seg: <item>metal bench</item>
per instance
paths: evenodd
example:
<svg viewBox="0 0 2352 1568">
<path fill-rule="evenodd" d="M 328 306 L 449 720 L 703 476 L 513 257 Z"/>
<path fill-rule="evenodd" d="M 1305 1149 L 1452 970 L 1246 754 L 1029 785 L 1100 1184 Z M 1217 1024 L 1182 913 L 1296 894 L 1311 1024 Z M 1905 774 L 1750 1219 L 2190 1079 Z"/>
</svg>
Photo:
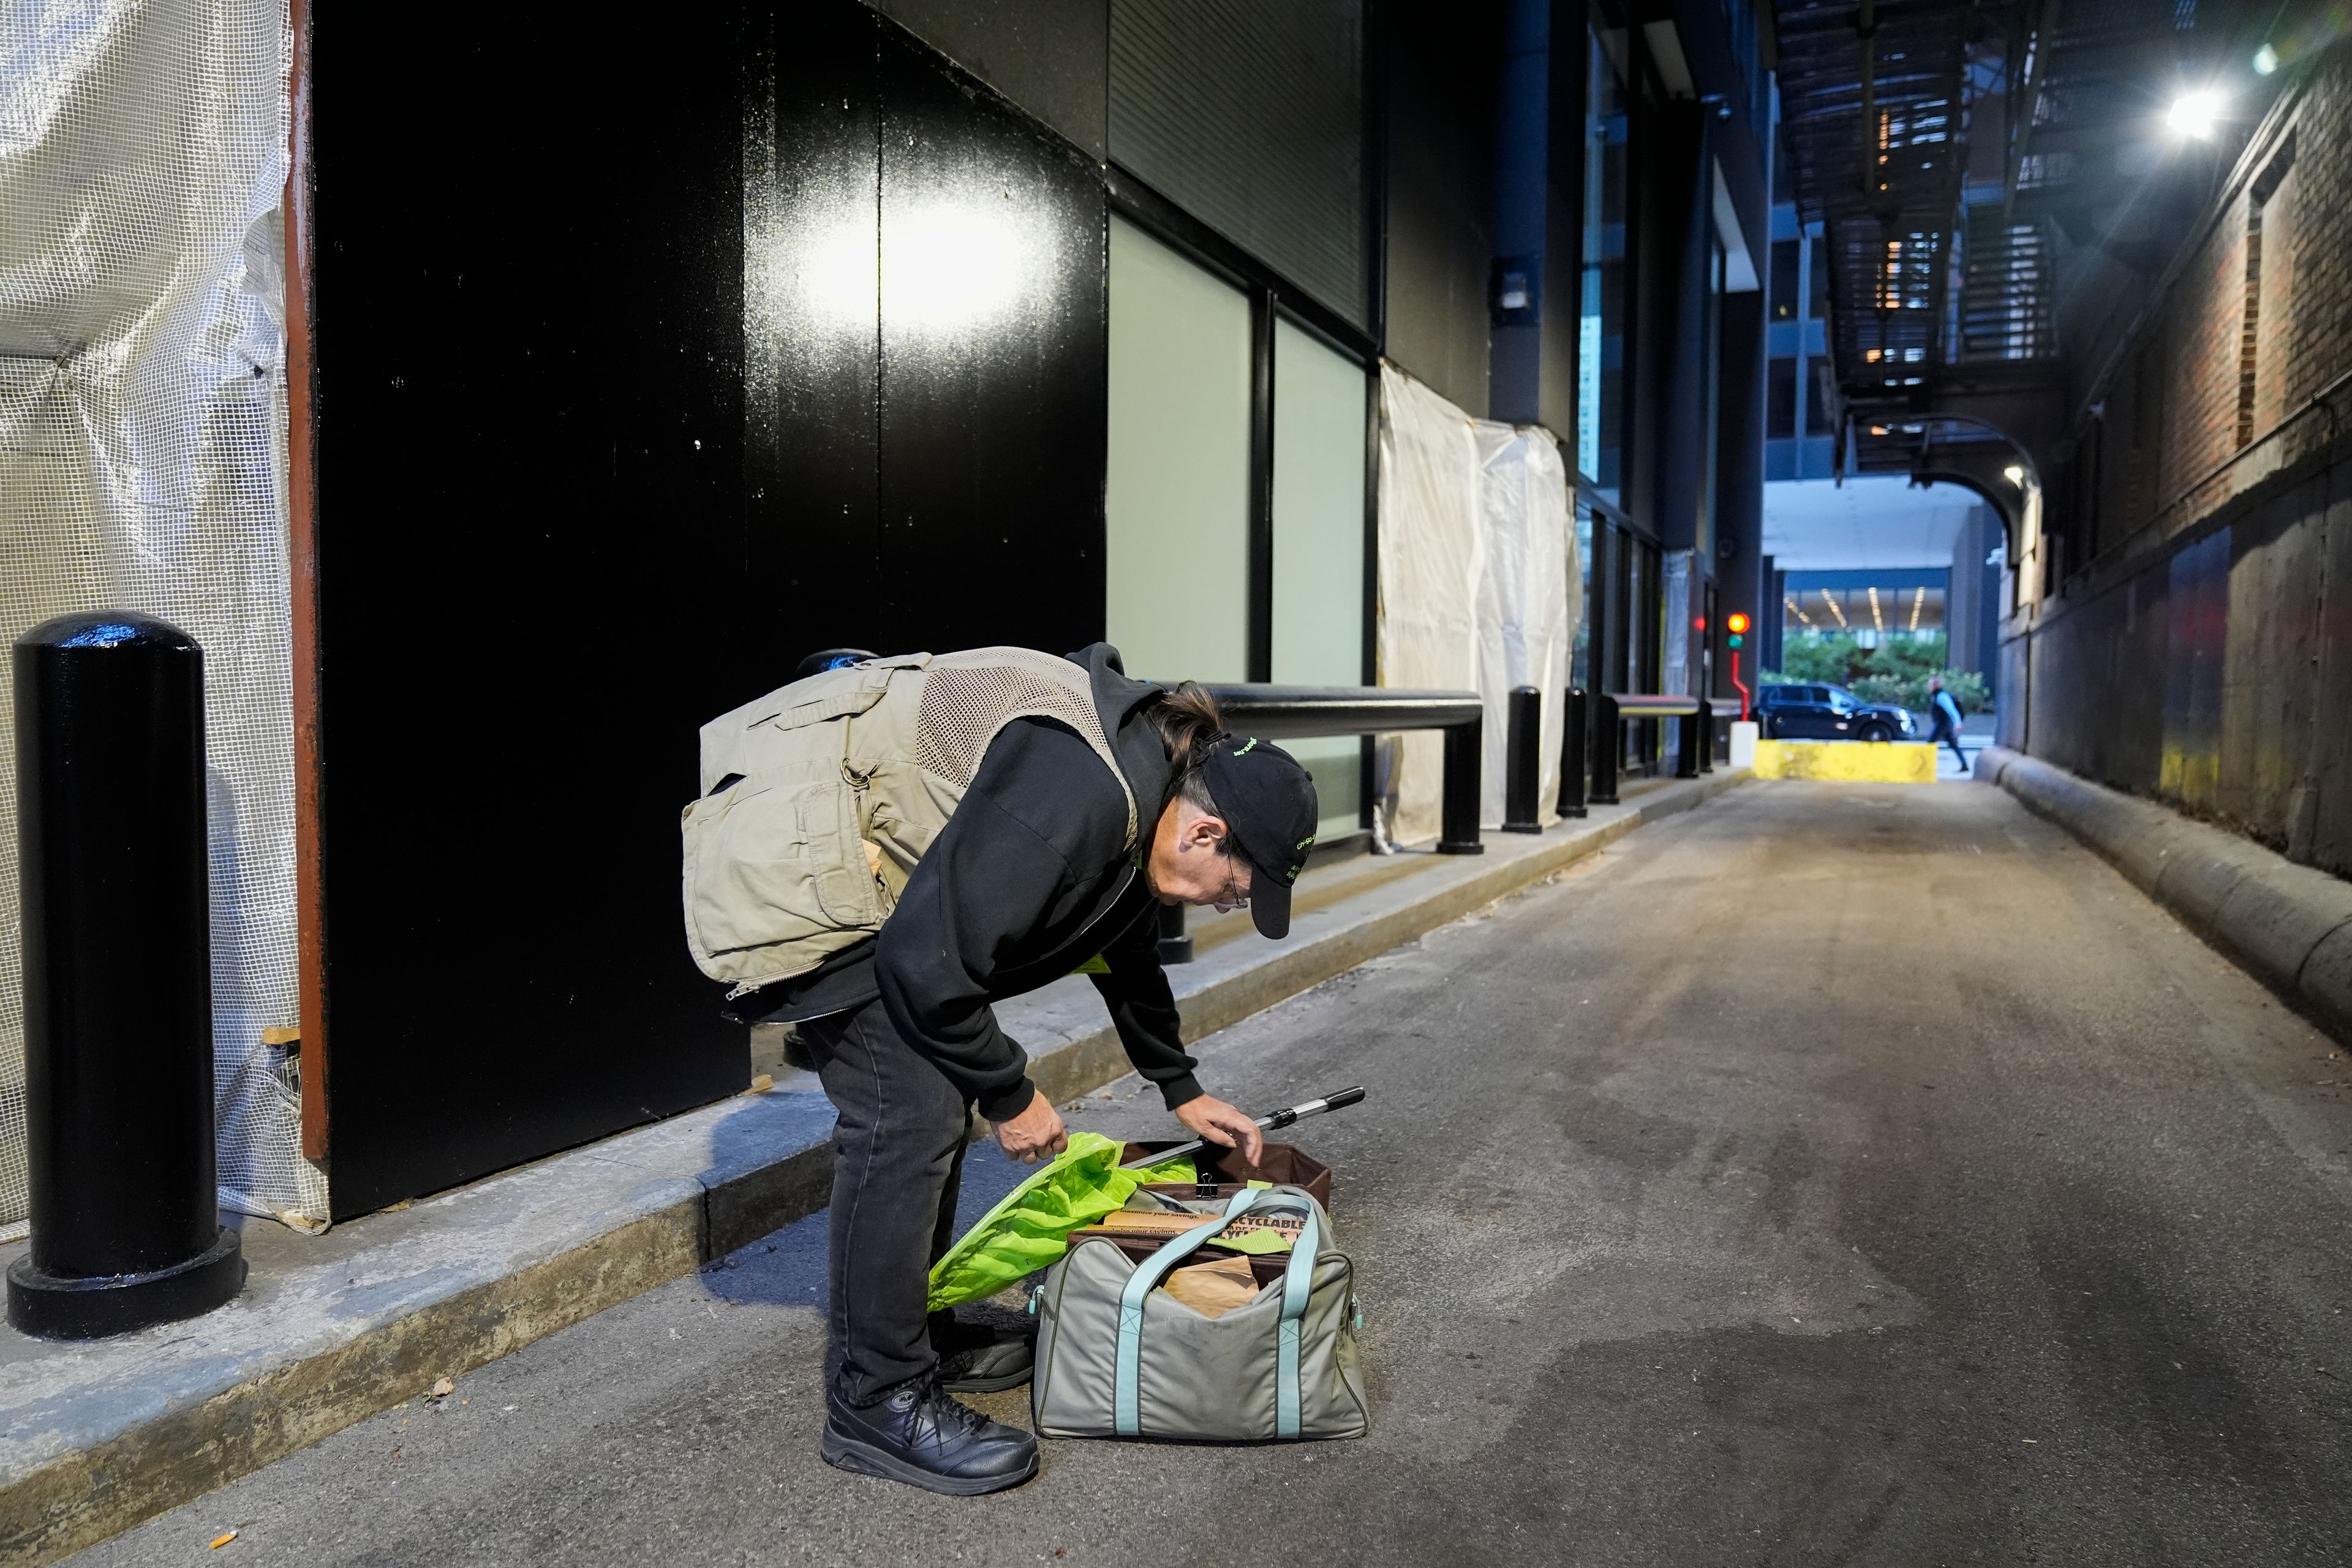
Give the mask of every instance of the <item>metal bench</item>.
<svg viewBox="0 0 2352 1568">
<path fill-rule="evenodd" d="M 1644 693 L 1601 693 L 1595 698 L 1591 800 L 1595 805 L 1619 804 L 1618 783 L 1622 747 L 1622 724 L 1629 719 L 1678 719 L 1680 722 L 1676 778 L 1695 778 L 1712 770 L 1713 704 L 1705 698 Z"/>
</svg>

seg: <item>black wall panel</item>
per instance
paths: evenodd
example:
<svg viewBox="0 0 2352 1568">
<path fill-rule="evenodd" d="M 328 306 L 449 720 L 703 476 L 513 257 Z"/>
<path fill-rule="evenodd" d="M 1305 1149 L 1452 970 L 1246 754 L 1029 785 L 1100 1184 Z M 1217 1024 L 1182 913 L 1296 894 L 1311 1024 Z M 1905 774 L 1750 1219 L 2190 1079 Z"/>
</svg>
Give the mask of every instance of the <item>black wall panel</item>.
<svg viewBox="0 0 2352 1568">
<path fill-rule="evenodd" d="M 1104 405 L 1103 198 L 1082 159 L 852 0 L 739 13 L 686 8 L 551 27 L 531 13 L 483 13 L 457 48 L 399 12 L 345 7 L 318 16 L 316 35 L 321 624 L 331 1181 L 337 1214 L 355 1215 L 726 1095 L 746 1080 L 746 1040 L 687 955 L 677 906 L 677 810 L 696 791 L 696 732 L 701 721 L 782 681 L 803 653 L 843 641 L 887 649 L 1013 641 L 1063 650 L 1100 633 Z M 1012 287 L 987 310 L 882 321 L 877 289 L 960 275 L 954 223 L 982 208 L 1013 242 Z"/>
<path fill-rule="evenodd" d="M 891 647 L 940 649 L 1010 642 L 1065 652 L 1103 635 L 1108 365 L 1106 200 L 1097 171 L 1074 150 L 955 79 L 926 49 L 889 31 L 881 54 L 880 538 L 885 576 L 879 642 Z"/>
<path fill-rule="evenodd" d="M 477 16 L 462 49 L 396 10 L 344 7 L 316 19 L 321 637 L 332 1194 L 339 1215 L 364 1211 L 724 1094 L 743 1081 L 745 1039 L 717 1018 L 677 931 L 676 811 L 695 788 L 693 723 L 716 707 L 737 647 L 723 583 L 740 556 L 740 162 L 733 25 L 679 14 L 608 18 L 593 29 L 541 27 L 530 12 Z M 712 62 L 730 62 L 720 91 L 707 89 Z"/>
<path fill-rule="evenodd" d="M 747 24 L 744 249 L 745 448 L 743 468 L 747 616 L 764 628 L 723 709 L 779 685 L 804 653 L 833 646 L 879 647 L 884 577 L 877 511 L 878 341 L 876 327 L 879 55 L 885 25 L 859 5 L 833 3 L 757 15 Z"/>
<path fill-rule="evenodd" d="M 1777 616 L 1781 606 L 1765 602 L 1762 584 L 1763 415 L 1766 330 L 1762 290 L 1724 296 L 1721 305 L 1721 352 L 1717 417 L 1717 430 L 1714 576 L 1720 590 L 1717 614 L 1708 632 L 1716 648 L 1713 678 L 1718 693 L 1734 695 L 1723 622 L 1732 612 L 1743 612 L 1760 626 L 1769 608 Z M 1752 690 L 1759 666 L 1755 658 L 1757 639 L 1750 635 L 1740 653 L 1741 678 Z"/>
<path fill-rule="evenodd" d="M 1711 360 L 1712 175 L 1710 128 L 1702 108 L 1675 101 L 1654 110 L 1647 184 L 1641 201 L 1655 221 L 1643 231 L 1659 247 L 1654 255 L 1641 260 L 1643 287 L 1657 310 L 1646 317 L 1659 334 L 1654 360 L 1655 438 L 1651 446 L 1654 509 L 1646 517 L 1667 550 L 1707 549 L 1706 477 L 1709 471 L 1707 402 L 1714 365 Z"/>
<path fill-rule="evenodd" d="M 1505 13 L 1496 0 L 1473 0 L 1447 9 L 1392 7 L 1383 13 L 1381 29 L 1384 41 L 1375 68 L 1386 88 L 1386 146 L 1384 353 L 1395 363 L 1475 416 L 1489 414 L 1490 353 L 1489 267 L 1494 249 L 1495 75 L 1502 47 Z"/>
</svg>

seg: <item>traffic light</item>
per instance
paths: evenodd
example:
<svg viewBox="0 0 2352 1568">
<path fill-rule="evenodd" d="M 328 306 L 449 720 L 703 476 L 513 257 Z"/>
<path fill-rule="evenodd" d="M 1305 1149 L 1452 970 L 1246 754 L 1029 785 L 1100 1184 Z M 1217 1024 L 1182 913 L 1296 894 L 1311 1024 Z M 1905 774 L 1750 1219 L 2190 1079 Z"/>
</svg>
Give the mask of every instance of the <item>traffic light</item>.
<svg viewBox="0 0 2352 1568">
<path fill-rule="evenodd" d="M 1744 634 L 1749 629 L 1750 619 L 1746 614 L 1734 611 L 1726 617 L 1725 625 L 1729 635 L 1727 640 L 1729 647 L 1736 648 L 1744 646 Z"/>
</svg>

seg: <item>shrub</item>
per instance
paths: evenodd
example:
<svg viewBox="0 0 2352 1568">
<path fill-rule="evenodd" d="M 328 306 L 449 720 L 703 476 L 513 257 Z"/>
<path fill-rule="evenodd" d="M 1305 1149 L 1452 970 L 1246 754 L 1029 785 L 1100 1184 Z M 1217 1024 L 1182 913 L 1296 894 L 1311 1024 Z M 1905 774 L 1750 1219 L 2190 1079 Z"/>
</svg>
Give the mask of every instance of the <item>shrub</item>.
<svg viewBox="0 0 2352 1568">
<path fill-rule="evenodd" d="M 1923 713 L 1929 710 L 1928 679 L 1939 675 L 1964 713 L 1985 711 L 1991 708 L 1990 692 L 1981 673 L 1947 668 L 1948 647 L 1944 635 L 1885 638 L 1876 648 L 1863 647 L 1851 632 L 1792 636 L 1784 645 L 1784 670 L 1759 672 L 1760 683 L 1800 682 L 1842 685 L 1864 701 L 1896 704 Z"/>
</svg>

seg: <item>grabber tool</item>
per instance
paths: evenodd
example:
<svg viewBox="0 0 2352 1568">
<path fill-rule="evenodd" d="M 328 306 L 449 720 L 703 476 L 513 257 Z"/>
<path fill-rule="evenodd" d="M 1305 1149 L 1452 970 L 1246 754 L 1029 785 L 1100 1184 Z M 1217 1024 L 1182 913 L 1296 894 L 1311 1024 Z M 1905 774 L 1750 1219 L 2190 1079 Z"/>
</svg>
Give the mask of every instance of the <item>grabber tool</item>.
<svg viewBox="0 0 2352 1568">
<path fill-rule="evenodd" d="M 1365 1089 L 1358 1085 L 1255 1119 L 1255 1126 L 1268 1131 L 1286 1127 L 1305 1118 L 1352 1105 L 1365 1099 Z M 1205 1139 L 1196 1140 L 1149 1154 L 1121 1165 L 1122 1170 L 1140 1170 L 1185 1156 L 1208 1146 Z"/>
</svg>

